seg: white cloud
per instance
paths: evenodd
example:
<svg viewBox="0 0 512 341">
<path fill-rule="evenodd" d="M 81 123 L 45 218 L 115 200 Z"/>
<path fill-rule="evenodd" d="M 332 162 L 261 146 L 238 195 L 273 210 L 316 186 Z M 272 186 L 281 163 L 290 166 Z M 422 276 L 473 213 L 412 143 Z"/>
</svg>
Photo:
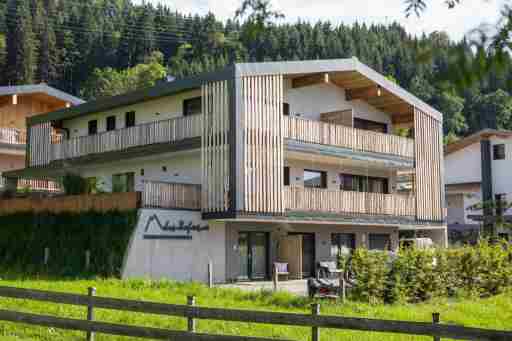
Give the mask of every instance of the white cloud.
<svg viewBox="0 0 512 341">
<path fill-rule="evenodd" d="M 285 21 L 292 22 L 300 19 L 312 22 L 320 20 L 349 24 L 356 22 L 375 23 L 390 23 L 396 21 L 400 23 L 412 34 L 428 33 L 441 30 L 446 31 L 452 39 L 460 39 L 468 32 L 482 23 L 494 23 L 498 20 L 500 8 L 506 0 L 465 0 L 454 9 L 448 10 L 443 0 L 431 0 L 427 1 L 429 5 L 428 10 L 419 18 L 413 16 L 406 18 L 404 12 L 405 6 L 403 0 L 286 0 L 272 0 L 273 7 L 282 11 L 286 16 Z M 212 11 L 218 18 L 223 19 L 233 17 L 235 10 L 240 6 L 241 0 L 149 0 L 154 3 L 161 3 L 181 12 L 196 14 L 204 14 Z"/>
</svg>

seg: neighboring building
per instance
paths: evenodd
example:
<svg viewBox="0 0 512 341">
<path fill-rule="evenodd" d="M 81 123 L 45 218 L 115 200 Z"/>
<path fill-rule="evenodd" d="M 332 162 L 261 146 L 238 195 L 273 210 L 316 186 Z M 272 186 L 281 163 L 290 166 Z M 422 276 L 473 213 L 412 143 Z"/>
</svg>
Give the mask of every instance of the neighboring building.
<svg viewBox="0 0 512 341">
<path fill-rule="evenodd" d="M 71 172 L 87 179 L 91 192 L 142 191 L 142 206 L 137 229 L 131 241 L 124 270 L 125 277 L 144 276 L 205 280 L 208 261 L 213 263 L 215 282 L 269 277 L 272 261 L 288 261 L 292 274 L 308 276 L 314 273 L 316 261 L 336 258 L 340 249 L 359 247 L 375 249 L 397 249 L 400 233 L 428 237 L 440 245 L 447 245 L 444 203 L 442 136 L 442 114 L 357 60 L 353 59 L 238 64 L 216 73 L 206 74 L 29 118 L 29 137 L 27 169 L 9 173 L 10 177 L 57 177 Z M 399 129 L 410 137 L 393 135 Z M 51 139 L 54 134 L 65 136 L 62 140 Z"/>
<path fill-rule="evenodd" d="M 26 133 L 26 118 L 43 113 L 53 111 L 73 105 L 83 104 L 82 100 L 44 84 L 36 85 L 10 86 L 0 87 L 0 173 L 11 170 L 25 168 Z M 46 181 L 32 181 L 26 180 L 20 182 L 20 187 L 24 187 L 28 186 L 38 190 L 53 190 L 57 188 L 53 184 Z M 0 188 L 4 183 L 0 181 Z"/>
<path fill-rule="evenodd" d="M 486 129 L 481 131 L 446 146 L 445 151 L 445 175 L 447 210 L 447 221 L 450 234 L 470 234 L 477 235 L 480 229 L 480 223 L 467 217 L 469 215 L 483 215 L 482 211 L 469 210 L 471 206 L 487 201 L 493 201 L 501 198 L 508 201 L 512 201 L 512 131 L 502 131 Z M 508 238 L 510 231 L 501 229 L 497 232 L 503 237 Z"/>
</svg>

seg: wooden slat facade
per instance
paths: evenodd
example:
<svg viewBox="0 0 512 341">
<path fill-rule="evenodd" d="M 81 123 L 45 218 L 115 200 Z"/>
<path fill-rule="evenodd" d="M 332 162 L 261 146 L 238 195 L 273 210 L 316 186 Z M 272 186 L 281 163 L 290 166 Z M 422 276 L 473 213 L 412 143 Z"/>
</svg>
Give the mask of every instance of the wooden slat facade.
<svg viewBox="0 0 512 341">
<path fill-rule="evenodd" d="M 284 164 L 283 143 L 284 139 L 283 132 L 283 117 L 282 113 L 283 101 L 283 75 L 270 75 L 268 76 L 259 76 L 243 77 L 241 81 L 241 118 L 243 134 L 243 155 L 241 168 L 243 177 L 242 210 L 247 212 L 260 213 L 281 214 L 283 210 L 283 168 Z"/>
<path fill-rule="evenodd" d="M 26 144 L 26 130 L 19 129 L 15 128 L 0 128 L 0 143 L 11 144 L 19 145 L 22 144 Z"/>
<path fill-rule="evenodd" d="M 176 209 L 180 209 L 201 210 L 201 185 L 194 184 L 171 183 L 152 181 L 144 181 L 144 191 L 142 197 L 142 201 L 143 207 L 153 208 Z"/>
<path fill-rule="evenodd" d="M 285 209 L 291 211 L 314 212 L 320 212 L 340 214 L 360 214 L 379 215 L 402 216 L 414 217 L 416 215 L 415 208 L 415 197 L 411 194 L 387 194 L 363 192 L 335 190 L 330 190 L 318 188 L 307 188 L 295 186 L 284 186 L 284 201 Z"/>
<path fill-rule="evenodd" d="M 444 202 L 443 177 L 442 172 L 443 168 L 442 159 L 443 150 L 442 141 L 442 123 L 436 120 L 422 111 L 415 109 L 414 121 L 415 135 L 415 164 L 416 180 L 415 184 L 417 215 L 418 220 L 427 221 L 442 221 L 444 218 L 443 210 Z"/>
<path fill-rule="evenodd" d="M 202 162 L 202 210 L 207 213 L 222 212 L 228 211 L 230 204 L 229 192 L 230 176 L 230 157 L 229 136 L 230 118 L 228 81 L 219 81 L 205 84 L 201 87 L 202 107 L 202 146 L 201 150 Z"/>
<path fill-rule="evenodd" d="M 286 138 L 300 141 L 310 143 L 329 145 L 360 151 L 379 153 L 410 158 L 414 158 L 414 140 L 409 138 L 353 128 L 342 125 L 329 123 L 318 121 L 289 117 L 284 117 L 284 134 Z"/>
<path fill-rule="evenodd" d="M 40 124 L 34 125 L 29 127 L 28 132 L 28 139 L 29 143 L 28 154 L 28 166 L 33 167 L 44 166 L 50 163 L 51 159 L 51 141 L 52 131 L 51 122 L 45 122 Z"/>
</svg>

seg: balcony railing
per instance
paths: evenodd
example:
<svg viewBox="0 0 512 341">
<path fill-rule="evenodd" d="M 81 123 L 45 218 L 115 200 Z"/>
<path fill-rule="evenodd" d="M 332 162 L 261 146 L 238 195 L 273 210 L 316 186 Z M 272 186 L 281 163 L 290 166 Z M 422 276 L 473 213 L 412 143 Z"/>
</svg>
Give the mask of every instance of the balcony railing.
<svg viewBox="0 0 512 341">
<path fill-rule="evenodd" d="M 364 130 L 318 121 L 289 117 L 284 117 L 284 129 L 285 138 L 296 140 L 304 142 L 336 146 L 361 151 L 380 153 L 410 158 L 414 158 L 414 140 L 408 138 L 387 134 Z"/>
<path fill-rule="evenodd" d="M 415 216 L 415 201 L 413 195 L 405 194 L 386 194 L 323 189 L 317 188 L 305 188 L 293 186 L 286 186 L 284 190 L 285 209 L 290 211 L 313 212 L 319 212 L 339 214 L 360 214 L 379 215 L 402 216 Z"/>
<path fill-rule="evenodd" d="M 17 190 L 25 190 L 41 192 L 60 192 L 61 190 L 60 185 L 56 182 L 47 180 L 25 179 L 18 179 L 17 186 Z M 5 189 L 5 178 L 1 176 L 0 172 L 0 189 Z"/>
<path fill-rule="evenodd" d="M 186 139 L 201 136 L 201 115 L 191 115 L 193 116 L 182 117 L 143 124 L 132 127 L 109 131 L 93 135 L 79 137 L 61 141 L 60 143 L 52 144 L 51 157 L 52 160 L 58 160 L 75 158 L 89 155 L 115 151 L 120 151 L 132 147 L 163 143 L 175 142 Z"/>
<path fill-rule="evenodd" d="M 26 144 L 26 137 L 27 135 L 25 130 L 23 130 L 15 128 L 0 128 L 0 143 L 19 145 L 23 145 Z"/>
<path fill-rule="evenodd" d="M 154 208 L 175 209 L 182 209 L 201 210 L 201 185 L 191 184 L 168 183 L 164 182 L 148 181 L 144 181 L 144 191 L 142 197 L 142 202 L 144 207 Z"/>
</svg>

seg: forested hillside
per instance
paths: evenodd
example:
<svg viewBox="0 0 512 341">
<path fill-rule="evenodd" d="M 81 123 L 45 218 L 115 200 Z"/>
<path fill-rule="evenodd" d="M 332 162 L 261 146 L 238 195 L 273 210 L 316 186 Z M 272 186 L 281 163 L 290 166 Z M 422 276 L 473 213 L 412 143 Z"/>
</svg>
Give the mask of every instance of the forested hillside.
<svg viewBox="0 0 512 341">
<path fill-rule="evenodd" d="M 204 16 L 192 16 L 172 11 L 165 7 L 147 4 L 135 5 L 129 0 L 0 0 L 0 63 L 3 71 L 0 75 L 2 84 L 18 84 L 45 82 L 66 91 L 89 98 L 107 95 L 153 83 L 155 79 L 164 78 L 166 74 L 178 77 L 216 69 L 236 61 L 285 60 L 339 58 L 355 56 L 445 113 L 444 131 L 450 138 L 467 134 L 483 127 L 494 126 L 504 129 L 512 129 L 512 101 L 509 94 L 512 90 L 511 60 L 506 60 L 504 73 L 489 74 L 470 88 L 455 89 L 439 81 L 440 76 L 447 75 L 452 62 L 450 57 L 455 48 L 466 48 L 466 43 L 450 41 L 447 34 L 442 32 L 413 38 L 399 25 L 334 25 L 327 22 L 271 25 L 255 36 L 247 25 L 232 20 L 222 23 L 212 14 Z"/>
</svg>

